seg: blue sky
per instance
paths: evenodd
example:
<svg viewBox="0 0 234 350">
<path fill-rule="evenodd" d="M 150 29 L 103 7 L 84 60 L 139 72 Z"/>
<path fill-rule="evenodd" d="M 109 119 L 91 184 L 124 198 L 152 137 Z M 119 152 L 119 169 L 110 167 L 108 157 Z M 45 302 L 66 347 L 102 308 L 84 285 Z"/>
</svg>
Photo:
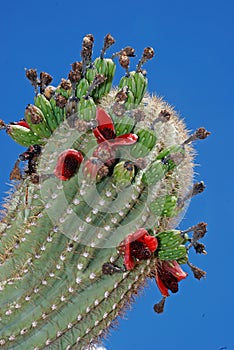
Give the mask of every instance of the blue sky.
<svg viewBox="0 0 234 350">
<path fill-rule="evenodd" d="M 104 343 L 108 350 L 147 349 L 174 350 L 217 350 L 223 347 L 229 350 L 234 349 L 233 325 L 234 302 L 232 297 L 234 281 L 233 268 L 234 231 L 232 218 L 233 214 L 233 130 L 234 124 L 233 105 L 234 91 L 233 87 L 234 75 L 234 28 L 233 24 L 234 2 L 230 0 L 220 1 L 201 0 L 193 1 L 154 0 L 113 2 L 104 0 L 84 2 L 72 0 L 64 1 L 58 0 L 24 1 L 2 1 L 0 15 L 0 41 L 1 45 L 0 66 L 1 75 L 0 92 L 1 103 L 0 117 L 8 122 L 21 119 L 25 106 L 33 100 L 33 90 L 24 75 L 24 67 L 51 72 L 56 83 L 66 76 L 69 69 L 69 64 L 78 59 L 82 37 L 89 32 L 95 35 L 95 53 L 98 54 L 105 34 L 110 32 L 116 39 L 116 50 L 131 44 L 140 55 L 145 46 L 155 47 L 156 57 L 147 64 L 149 83 L 149 90 L 162 96 L 177 109 L 185 120 L 189 129 L 194 130 L 200 126 L 204 126 L 213 133 L 206 141 L 195 144 L 198 154 L 196 161 L 196 179 L 205 181 L 207 188 L 205 192 L 193 200 L 180 227 L 185 228 L 201 221 L 209 222 L 209 230 L 205 242 L 209 253 L 204 257 L 192 255 L 191 261 L 207 271 L 207 279 L 200 281 L 194 280 L 191 275 L 181 283 L 179 293 L 169 297 L 164 315 L 156 315 L 151 308 L 161 296 L 152 282 L 126 315 L 126 320 L 121 320 L 117 331 L 113 332 Z M 0 182 L 1 198 L 7 189 L 8 177 L 14 162 L 23 149 L 15 144 L 2 131 L 1 135 Z"/>
</svg>

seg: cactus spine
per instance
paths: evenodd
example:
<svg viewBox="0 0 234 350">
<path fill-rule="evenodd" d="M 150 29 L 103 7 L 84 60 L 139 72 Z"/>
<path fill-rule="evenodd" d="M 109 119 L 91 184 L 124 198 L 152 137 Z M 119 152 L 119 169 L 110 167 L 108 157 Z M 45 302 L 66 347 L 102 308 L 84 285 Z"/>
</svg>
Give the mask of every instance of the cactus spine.
<svg viewBox="0 0 234 350">
<path fill-rule="evenodd" d="M 110 326 L 129 304 L 132 298 L 148 278 L 155 278 L 163 297 L 162 301 L 154 306 L 155 312 L 161 312 L 169 290 L 176 293 L 180 279 L 187 277 L 179 265 L 187 262 L 198 279 L 206 273 L 192 265 L 188 260 L 189 249 L 193 247 L 199 253 L 205 253 L 205 246 L 198 241 L 205 236 L 206 224 L 201 223 L 183 232 L 175 229 L 190 198 L 204 190 L 203 182 L 193 185 L 193 150 L 191 143 L 195 140 L 205 138 L 209 133 L 203 128 L 198 129 L 193 135 L 189 136 L 183 123 L 172 108 L 162 99 L 145 93 L 147 85 L 146 74 L 141 65 L 153 57 L 153 48 L 145 49 L 135 71 L 129 73 L 129 58 L 134 56 L 134 50 L 128 46 L 106 60 L 105 51 L 115 42 L 109 33 L 105 38 L 101 56 L 92 63 L 93 36 L 89 34 L 84 38 L 81 52 L 82 62 L 74 62 L 68 77 L 56 89 L 49 85 L 52 79 L 47 73 L 41 73 L 39 79 L 35 70 L 29 70 L 25 73 L 36 91 L 35 105 L 28 105 L 25 114 L 25 120 L 7 125 L 1 120 L 0 126 L 19 144 L 29 147 L 18 159 L 12 174 L 18 174 L 14 192 L 6 202 L 0 226 L 0 318 L 1 322 L 0 345 L 3 349 L 81 349 L 101 339 Z M 116 67 L 113 59 L 117 56 L 126 73 L 116 88 L 111 87 Z M 20 160 L 28 163 L 27 168 L 23 171 L 17 168 Z"/>
</svg>

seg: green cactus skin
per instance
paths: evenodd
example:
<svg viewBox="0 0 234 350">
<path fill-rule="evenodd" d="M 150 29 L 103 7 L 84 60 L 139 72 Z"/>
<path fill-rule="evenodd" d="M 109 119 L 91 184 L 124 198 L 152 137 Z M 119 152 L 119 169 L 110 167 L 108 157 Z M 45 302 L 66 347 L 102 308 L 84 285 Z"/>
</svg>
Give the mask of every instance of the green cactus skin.
<svg viewBox="0 0 234 350">
<path fill-rule="evenodd" d="M 134 97 L 134 109 L 129 109 L 128 100 L 122 117 L 115 115 L 114 109 L 116 93 L 124 86 L 128 78 L 122 78 L 120 87 L 109 89 L 116 69 L 111 59 L 111 71 L 106 82 L 95 89 L 95 100 L 83 100 L 93 75 L 93 71 L 86 71 L 86 78 L 77 83 L 75 92 L 78 97 L 77 120 L 89 123 L 95 119 L 96 108 L 102 108 L 112 118 L 117 142 L 119 137 L 130 133 L 138 135 L 138 142 L 132 145 L 120 146 L 114 149 L 116 161 L 114 172 L 112 165 L 108 165 L 109 173 L 94 185 L 82 175 L 82 162 L 78 172 L 67 181 L 61 181 L 53 174 L 59 154 L 70 147 L 79 151 L 88 159 L 92 156 L 92 152 L 99 146 L 91 128 L 84 132 L 64 121 L 65 109 L 61 110 L 43 96 L 44 110 L 44 115 L 53 133 L 43 148 L 38 164 L 39 183 L 32 181 L 32 176 L 26 175 L 16 183 L 14 193 L 6 200 L 5 211 L 0 224 L 0 346 L 4 349 L 81 349 L 101 339 L 110 327 L 128 306 L 132 298 L 153 274 L 158 259 L 187 261 L 186 238 L 182 238 L 179 231 L 173 230 L 179 221 L 183 207 L 179 206 L 179 199 L 188 198 L 193 182 L 193 148 L 185 142 L 189 136 L 183 122 L 166 102 L 156 96 L 144 95 L 147 79 L 140 73 L 131 74 L 131 79 L 136 79 L 137 87 Z M 127 236 L 133 233 L 142 226 L 158 239 L 159 249 L 147 259 L 138 261 L 132 270 L 124 270 L 124 257 L 118 248 Z M 120 266 L 119 273 L 103 274 L 103 266 L 106 262 Z M 121 168 L 126 160 L 135 166 L 131 173 L 121 172 Z M 97 59 L 96 64 L 98 72 L 102 71 L 102 60 L 107 71 L 107 60 Z M 160 119 L 161 112 L 166 110 L 171 115 L 168 121 Z M 85 104 L 90 106 L 85 112 Z M 23 140 L 15 140 L 23 144 Z"/>
</svg>

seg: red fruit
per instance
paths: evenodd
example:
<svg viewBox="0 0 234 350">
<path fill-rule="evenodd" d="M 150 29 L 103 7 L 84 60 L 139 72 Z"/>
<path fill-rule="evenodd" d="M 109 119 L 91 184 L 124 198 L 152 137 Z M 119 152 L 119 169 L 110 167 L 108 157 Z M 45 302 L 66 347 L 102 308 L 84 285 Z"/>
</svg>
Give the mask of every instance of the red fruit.
<svg viewBox="0 0 234 350">
<path fill-rule="evenodd" d="M 83 160 L 83 156 L 82 155 L 79 151 L 72 149 L 67 149 L 60 154 L 58 158 L 56 167 L 54 171 L 55 176 L 59 178 L 60 180 L 65 181 L 69 180 L 72 177 L 77 173 L 80 164 Z"/>
<path fill-rule="evenodd" d="M 113 122 L 111 118 L 103 109 L 99 108 L 97 108 L 97 113 L 96 117 L 98 124 L 97 128 L 93 129 L 93 132 L 96 138 L 98 143 L 106 142 L 110 147 L 113 147 L 125 145 L 129 145 L 133 144 L 137 141 L 138 137 L 137 135 L 131 133 L 118 136 L 116 136 L 115 130 Z"/>
<path fill-rule="evenodd" d="M 158 243 L 157 239 L 149 234 L 144 228 L 141 228 L 132 234 L 128 235 L 124 241 L 123 246 L 120 247 L 120 252 L 121 250 L 124 254 L 124 263 L 128 271 L 134 268 L 135 263 L 135 259 L 141 260 L 145 260 L 149 259 L 152 253 L 153 252 L 157 249 Z"/>
<path fill-rule="evenodd" d="M 163 296 L 165 297 L 169 296 L 168 290 L 175 294 L 178 290 L 178 282 L 187 277 L 187 273 L 185 273 L 177 262 L 178 261 L 172 260 L 174 261 L 161 261 L 161 263 L 157 266 L 155 279 L 159 289 Z"/>
<path fill-rule="evenodd" d="M 30 127 L 28 123 L 26 121 L 22 120 L 20 121 L 12 123 L 15 125 L 19 125 L 24 127 L 30 129 Z"/>
</svg>

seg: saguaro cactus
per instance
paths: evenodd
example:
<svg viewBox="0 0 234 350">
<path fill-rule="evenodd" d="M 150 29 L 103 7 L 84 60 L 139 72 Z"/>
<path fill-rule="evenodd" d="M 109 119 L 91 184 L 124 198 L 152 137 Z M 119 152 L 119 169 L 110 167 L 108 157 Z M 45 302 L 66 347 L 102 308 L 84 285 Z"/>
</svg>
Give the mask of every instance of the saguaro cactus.
<svg viewBox="0 0 234 350">
<path fill-rule="evenodd" d="M 206 234 L 206 224 L 202 222 L 184 231 L 176 229 L 190 198 L 204 190 L 203 182 L 193 183 L 193 141 L 205 138 L 210 134 L 202 127 L 189 136 L 183 122 L 169 105 L 159 97 L 148 95 L 146 71 L 141 67 L 155 55 L 152 48 L 146 48 L 134 71 L 129 72 L 130 58 L 135 56 L 133 48 L 127 47 L 105 59 L 106 51 L 115 41 L 110 34 L 106 35 L 100 57 L 92 61 L 93 35 L 84 36 L 81 53 L 82 61 L 73 63 L 67 79 L 63 79 L 57 88 L 51 85 L 52 77 L 46 73 L 30 69 L 25 72 L 35 91 L 34 103 L 26 106 L 24 120 L 7 124 L 2 121 L 0 125 L 12 139 L 28 148 L 18 158 L 11 174 L 15 189 L 6 200 L 0 226 L 0 346 L 6 349 L 81 349 L 99 340 L 122 313 L 148 278 L 155 278 L 163 299 L 153 306 L 157 313 L 162 312 L 167 296 L 178 291 L 178 282 L 188 276 L 181 268 L 181 264 L 188 264 L 196 278 L 200 279 L 206 273 L 190 263 L 188 259 L 189 249 L 193 247 L 197 253 L 206 253 L 204 244 L 198 242 Z M 117 88 L 111 87 L 117 65 L 113 61 L 118 60 L 125 73 Z"/>
</svg>

